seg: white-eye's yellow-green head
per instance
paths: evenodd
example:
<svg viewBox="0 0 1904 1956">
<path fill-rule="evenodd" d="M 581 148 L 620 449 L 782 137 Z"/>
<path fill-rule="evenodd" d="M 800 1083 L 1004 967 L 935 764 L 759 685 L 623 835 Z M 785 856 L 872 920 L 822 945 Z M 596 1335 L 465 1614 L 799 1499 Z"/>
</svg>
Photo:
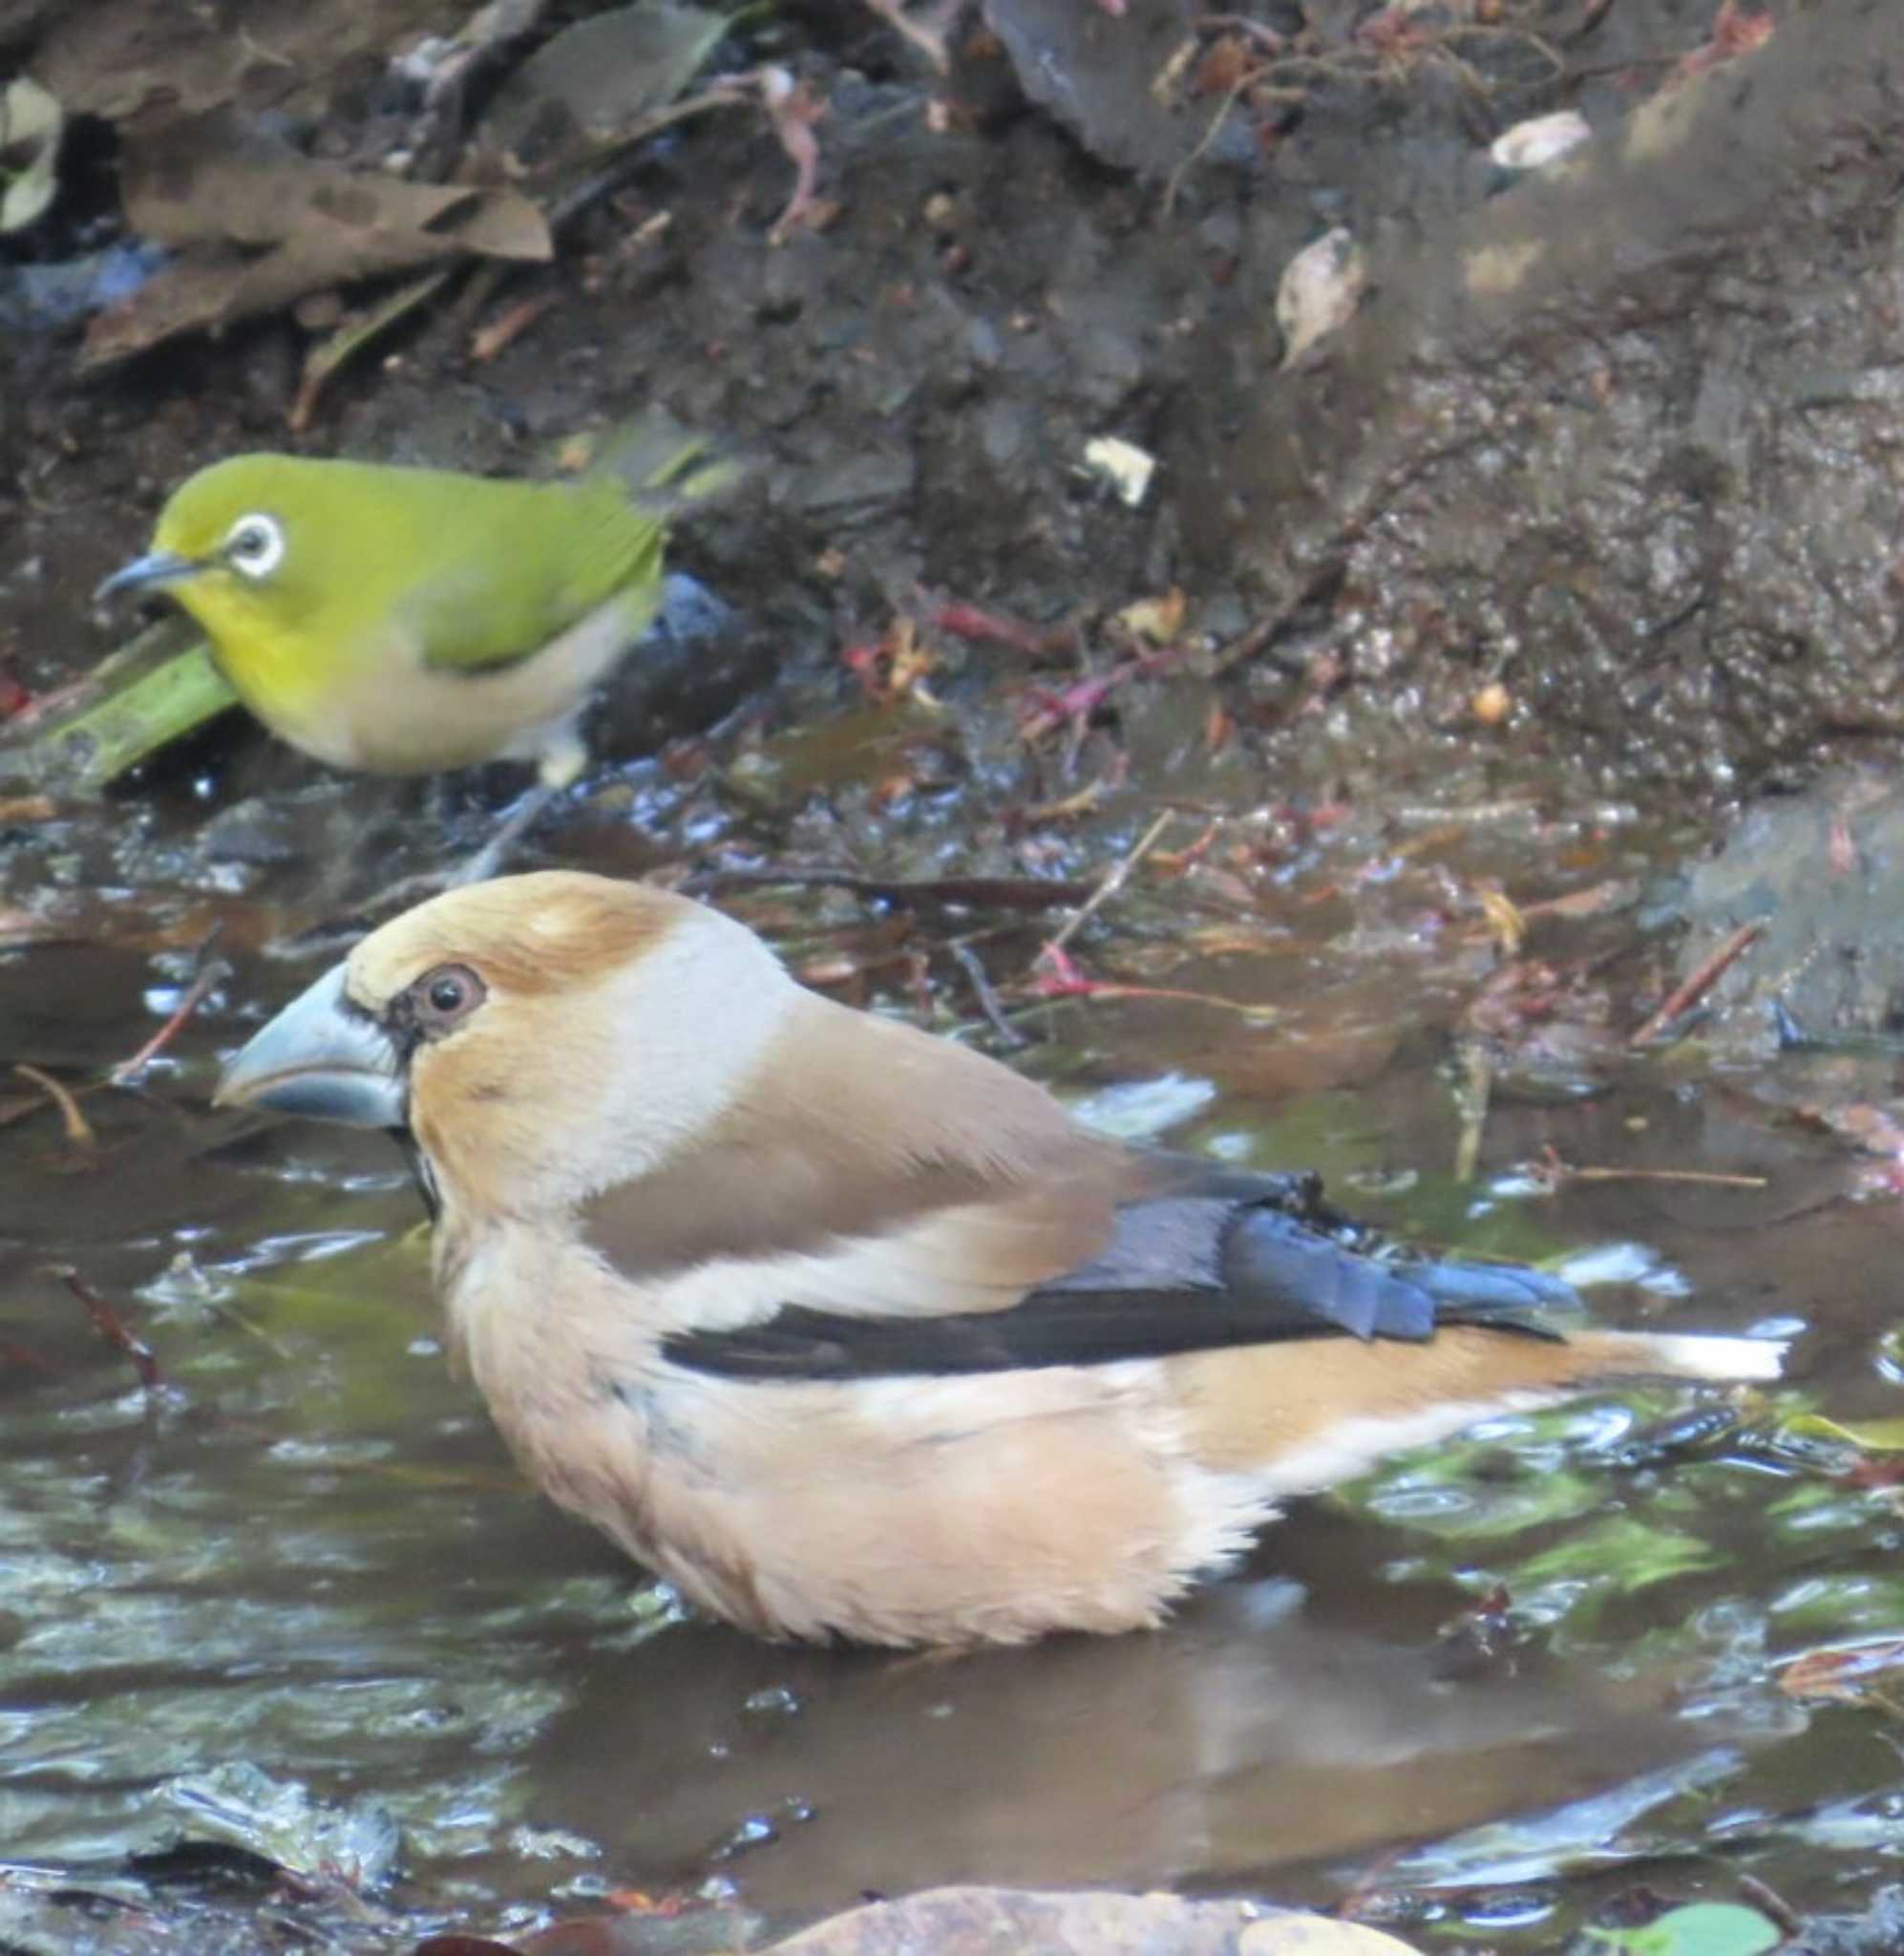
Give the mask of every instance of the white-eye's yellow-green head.
<svg viewBox="0 0 1904 1956">
<path fill-rule="evenodd" d="M 320 606 L 332 578 L 350 574 L 348 563 L 337 563 L 336 531 L 328 511 L 334 499 L 318 464 L 289 457 L 248 455 L 230 458 L 196 473 L 171 496 L 159 515 L 148 552 L 123 567 L 98 586 L 99 599 L 127 590 L 163 588 L 190 611 L 222 650 L 241 646 L 256 631 L 280 628 Z"/>
<path fill-rule="evenodd" d="M 331 521 L 348 496 L 345 483 L 328 483 L 327 464 L 291 456 L 232 456 L 180 483 L 160 512 L 150 550 L 98 585 L 97 598 L 125 590 L 167 589 L 221 645 L 263 620 L 290 620 L 320 604 L 332 577 L 348 574 L 348 557 L 339 546 L 355 524 Z"/>
</svg>

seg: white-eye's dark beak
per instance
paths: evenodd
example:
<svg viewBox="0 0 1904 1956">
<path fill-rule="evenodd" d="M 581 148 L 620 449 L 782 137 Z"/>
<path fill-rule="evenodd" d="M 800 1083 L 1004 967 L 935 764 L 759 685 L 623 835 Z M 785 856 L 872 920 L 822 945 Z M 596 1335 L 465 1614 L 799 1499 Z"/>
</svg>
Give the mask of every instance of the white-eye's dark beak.
<svg viewBox="0 0 1904 1956">
<path fill-rule="evenodd" d="M 214 1096 L 214 1105 L 261 1107 L 286 1114 L 365 1127 L 397 1129 L 407 1125 L 406 1090 L 395 1047 L 371 1017 L 350 1004 L 345 990 L 345 967 L 341 963 L 321 977 L 259 1031 L 226 1066 Z"/>
<path fill-rule="evenodd" d="M 95 605 L 122 592 L 163 585 L 195 575 L 205 566 L 200 562 L 171 551 L 155 550 L 122 566 L 99 584 L 94 594 Z"/>
</svg>

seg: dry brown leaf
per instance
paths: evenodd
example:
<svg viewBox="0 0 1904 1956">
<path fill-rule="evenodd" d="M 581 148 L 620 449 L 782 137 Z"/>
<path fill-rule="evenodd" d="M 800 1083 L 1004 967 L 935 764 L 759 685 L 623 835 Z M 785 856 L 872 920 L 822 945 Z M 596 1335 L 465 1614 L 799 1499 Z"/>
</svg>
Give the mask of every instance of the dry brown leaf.
<svg viewBox="0 0 1904 1956">
<path fill-rule="evenodd" d="M 539 210 L 517 193 L 417 182 L 317 159 L 259 135 L 233 115 L 216 114 L 182 131 L 130 148 L 121 166 L 121 191 L 127 221 L 134 230 L 173 247 L 228 244 L 259 248 L 296 246 L 313 230 L 324 249 L 336 235 L 424 233 L 488 255 L 544 262 L 554 251 L 547 225 Z"/>
<path fill-rule="evenodd" d="M 102 117 L 133 135 L 152 135 L 240 99 L 250 109 L 269 107 L 296 116 L 321 116 L 330 108 L 334 85 L 415 34 L 451 32 L 469 11 L 467 0 L 247 0 L 240 10 L 182 5 L 155 7 L 150 0 L 87 0 L 58 7 L 33 54 L 33 73 L 72 115 Z"/>
<path fill-rule="evenodd" d="M 1788 1696 L 1856 1700 L 1868 1694 L 1875 1680 L 1904 1666 L 1904 1641 L 1891 1640 L 1852 1648 L 1812 1650 L 1794 1659 L 1777 1673 L 1779 1689 Z"/>
<path fill-rule="evenodd" d="M 1116 614 L 1116 623 L 1132 635 L 1160 646 L 1176 638 L 1182 629 L 1187 610 L 1187 596 L 1181 588 L 1174 587 L 1162 595 L 1137 601 L 1126 606 Z"/>
<path fill-rule="evenodd" d="M 1509 897 L 1497 887 L 1482 882 L 1474 886 L 1474 894 L 1486 919 L 1489 928 L 1504 957 L 1513 958 L 1518 953 L 1526 936 L 1527 926 L 1523 915 Z"/>
<path fill-rule="evenodd" d="M 79 364 L 83 370 L 132 355 L 183 331 L 212 329 L 289 307 L 307 296 L 370 277 L 401 273 L 468 253 L 534 263 L 553 257 L 553 240 L 540 209 L 515 190 L 414 183 L 318 161 L 259 138 L 227 116 L 218 115 L 129 154 L 122 175 L 125 206 L 133 228 L 180 249 L 182 254 L 121 305 L 98 315 L 89 326 Z"/>
</svg>

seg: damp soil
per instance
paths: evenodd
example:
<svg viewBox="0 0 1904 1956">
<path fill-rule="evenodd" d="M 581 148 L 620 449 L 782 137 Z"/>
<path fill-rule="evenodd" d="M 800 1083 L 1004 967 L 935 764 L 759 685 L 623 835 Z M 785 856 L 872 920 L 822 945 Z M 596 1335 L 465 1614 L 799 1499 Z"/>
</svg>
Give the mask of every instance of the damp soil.
<svg viewBox="0 0 1904 1956">
<path fill-rule="evenodd" d="M 1555 1265 L 1614 1321 L 1795 1337 L 1790 1383 L 1751 1400 L 1638 1389 L 1509 1420 L 1295 1509 L 1159 1634 L 941 1659 L 774 1648 L 696 1618 L 526 1488 L 436 1341 L 414 1191 L 386 1142 L 209 1112 L 218 1060 L 313 974 L 382 885 L 474 848 L 520 783 L 502 770 L 428 788 L 334 777 L 227 718 L 100 799 L 23 794 L 0 811 L 0 1053 L 81 1095 L 72 1116 L 31 1075 L 0 1077 L 0 1940 L 35 1951 L 158 1946 L 404 1948 L 437 1927 L 522 1935 L 560 1917 L 651 1918 L 652 1947 L 712 1947 L 935 1882 L 1153 1885 L 1348 1909 L 1438 1946 L 1543 1951 L 1636 1894 L 1733 1900 L 1753 1876 L 1802 1914 L 1862 1917 L 1904 1853 L 1904 1788 L 1881 1663 L 1904 1626 L 1897 1503 L 1880 1423 L 1898 1418 L 1887 1132 L 1895 994 L 1864 960 L 1893 850 L 1867 797 L 1796 797 L 1773 874 L 1713 858 L 1745 797 L 1807 788 L 1830 759 L 1888 773 L 1894 469 L 1882 415 L 1892 250 L 1880 9 L 1836 4 L 1705 99 L 1712 202 L 1491 311 L 1450 299 L 1444 267 L 1528 228 L 1573 240 L 1592 210 L 1652 210 L 1659 181 L 1630 157 L 1491 197 L 1475 139 L 1551 97 L 1513 71 L 1479 98 L 1440 69 L 1412 90 L 1330 89 L 1296 136 L 1216 151 L 1161 201 L 1183 146 L 1128 159 L 1008 92 L 947 129 L 877 26 L 809 25 L 834 222 L 769 248 L 787 164 L 764 128 L 733 117 L 667 138 L 532 289 L 554 303 L 494 361 L 468 360 L 468 319 L 431 313 L 331 389 L 306 450 L 531 473 L 569 436 L 650 396 L 755 454 L 753 491 L 681 534 L 672 635 L 635 659 L 595 717 L 596 768 L 517 858 L 683 882 L 764 930 L 810 984 L 998 1051 L 1120 1131 L 1256 1165 L 1321 1167 L 1340 1201 L 1401 1236 Z M 108 643 L 86 600 L 194 466 L 284 436 L 301 338 L 277 320 L 74 384 L 58 338 L 3 351 L 0 659 L 35 694 L 71 679 Z M 1325 363 L 1279 373 L 1272 294 L 1288 253 L 1343 215 L 1376 239 L 1378 304 Z M 1671 4 L 1618 10 L 1577 94 L 1610 122 L 1707 24 Z M 1838 1045 L 1794 1054 L 1762 1028 L 1814 938 L 1861 981 Z M 1628 1037 L 1716 943 L 1772 920 L 1692 1038 L 1634 1049 Z M 1131 508 L 1084 461 L 1106 434 L 1162 457 L 1154 493 Z M 212 955 L 230 967 L 133 1084 L 99 1084 L 166 1021 Z M 1040 953 L 1111 869 L 1131 872 L 1052 959 Z M 1164 605 L 1161 633 L 1116 620 L 1137 601 Z"/>
</svg>

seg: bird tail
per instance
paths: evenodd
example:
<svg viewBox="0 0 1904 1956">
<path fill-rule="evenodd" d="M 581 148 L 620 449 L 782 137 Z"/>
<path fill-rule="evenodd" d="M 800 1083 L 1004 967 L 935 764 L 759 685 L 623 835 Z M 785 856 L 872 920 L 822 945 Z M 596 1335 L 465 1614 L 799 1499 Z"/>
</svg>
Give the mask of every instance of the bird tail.
<svg viewBox="0 0 1904 1956">
<path fill-rule="evenodd" d="M 1340 1337 L 1169 1360 L 1192 1456 L 1207 1467 L 1246 1476 L 1269 1497 L 1314 1491 L 1351 1478 L 1395 1452 L 1433 1445 L 1497 1413 L 1533 1410 L 1624 1382 L 1675 1376 L 1709 1382 L 1769 1381 L 1782 1375 L 1784 1343 L 1733 1336 L 1580 1329 L 1560 1337 L 1502 1335 L 1526 1327 L 1510 1324 L 1452 1325 L 1426 1344 L 1404 1345 Z"/>
<path fill-rule="evenodd" d="M 1788 1341 L 1714 1334 L 1593 1331 L 1574 1334 L 1568 1341 L 1598 1376 L 1679 1376 L 1716 1382 L 1766 1382 L 1782 1377 Z"/>
<path fill-rule="evenodd" d="M 728 497 L 752 473 L 747 459 L 720 446 L 713 438 L 690 429 L 659 404 L 652 404 L 615 426 L 603 436 L 588 472 L 619 479 L 639 506 L 665 521 Z"/>
<path fill-rule="evenodd" d="M 1525 1266 L 1446 1261 L 1416 1265 L 1407 1273 L 1432 1299 L 1436 1323 L 1524 1331 L 1565 1342 L 1592 1373 L 1685 1377 L 1719 1382 L 1769 1381 L 1781 1377 L 1788 1341 L 1699 1333 L 1654 1333 L 1582 1329 L 1567 1321 L 1581 1306 L 1577 1294 L 1562 1280 Z"/>
</svg>

